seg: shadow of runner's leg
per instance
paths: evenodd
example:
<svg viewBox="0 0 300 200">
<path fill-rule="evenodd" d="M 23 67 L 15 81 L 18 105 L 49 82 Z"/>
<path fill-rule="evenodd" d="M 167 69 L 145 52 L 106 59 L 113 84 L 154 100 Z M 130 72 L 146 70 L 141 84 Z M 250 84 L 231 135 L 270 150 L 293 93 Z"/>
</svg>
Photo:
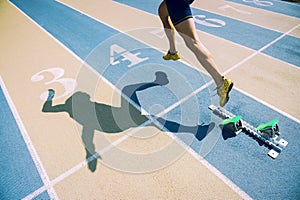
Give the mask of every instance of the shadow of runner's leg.
<svg viewBox="0 0 300 200">
<path fill-rule="evenodd" d="M 139 100 L 138 100 L 136 92 L 144 90 L 152 87 L 159 86 L 163 86 L 168 84 L 169 82 L 166 73 L 159 71 L 155 73 L 156 78 L 155 79 L 153 82 L 139 83 L 131 85 L 126 86 L 122 89 L 122 93 L 136 104 L 140 108 L 141 105 L 140 104 Z M 123 105 L 122 102 L 121 105 Z"/>
<path fill-rule="evenodd" d="M 93 172 L 96 170 L 97 164 L 97 158 L 99 158 L 101 159 L 100 155 L 97 155 L 99 154 L 95 152 L 95 146 L 93 142 L 94 136 L 94 130 L 90 128 L 86 127 L 83 127 L 82 132 L 82 140 L 85 146 L 86 156 L 86 158 L 88 163 L 88 167 L 92 173 Z"/>
<path fill-rule="evenodd" d="M 203 125 L 189 126 L 183 125 L 176 122 L 171 121 L 161 118 L 152 117 L 154 118 L 152 119 L 157 121 L 152 123 L 157 127 L 161 129 L 162 128 L 158 126 L 162 126 L 168 130 L 173 133 L 190 133 L 194 135 L 196 139 L 200 141 L 204 139 L 213 129 L 215 127 L 215 123 L 213 122 L 207 125 Z M 156 124 L 159 123 L 161 124 Z"/>
</svg>

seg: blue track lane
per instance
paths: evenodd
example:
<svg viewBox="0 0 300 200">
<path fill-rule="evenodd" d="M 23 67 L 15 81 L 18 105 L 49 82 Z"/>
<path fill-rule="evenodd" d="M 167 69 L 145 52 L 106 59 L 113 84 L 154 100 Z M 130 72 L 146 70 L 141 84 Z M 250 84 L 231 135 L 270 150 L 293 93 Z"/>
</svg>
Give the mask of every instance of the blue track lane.
<svg viewBox="0 0 300 200">
<path fill-rule="evenodd" d="M 167 86 L 154 88 L 138 93 L 142 107 L 147 110 L 157 103 L 165 108 L 174 103 L 207 82 L 208 78 L 180 62 L 166 62 L 161 59 L 161 53 L 139 42 L 134 39 L 61 4 L 55 1 L 43 0 L 11 0 L 19 8 L 67 47 L 81 58 L 86 60 L 90 65 L 108 80 L 120 89 L 126 85 L 132 83 L 142 82 L 153 79 L 153 74 L 158 71 L 164 71 L 168 75 L 170 82 Z M 245 95 L 233 90 L 230 101 L 227 108 L 232 112 L 243 116 L 245 120 L 255 125 L 275 119 L 279 119 L 281 131 L 284 137 L 289 143 L 287 147 L 277 159 L 273 160 L 266 155 L 268 151 L 265 147 L 259 146 L 256 141 L 243 134 L 237 137 L 224 140 L 220 131 L 217 126 L 212 133 L 200 141 L 195 138 L 191 146 L 195 151 L 204 156 L 207 160 L 252 197 L 256 199 L 297 199 L 300 193 L 299 188 L 300 173 L 299 150 L 299 135 L 296 130 L 300 130 L 300 125 Z M 168 113 L 166 118 L 179 123 L 198 124 L 211 122 L 213 117 L 207 107 L 211 102 L 209 91 L 205 89 Z M 132 67 L 127 67 L 130 62 L 123 61 L 122 57 L 116 60 L 120 64 L 110 66 L 109 47 L 114 44 L 118 44 L 133 53 L 140 53 L 139 57 L 148 59 Z M 214 136 L 218 137 L 214 148 L 207 154 L 203 145 L 207 139 Z M 184 142 L 192 134 L 177 134 Z"/>
<path fill-rule="evenodd" d="M 0 158 L 0 199 L 21 199 L 30 194 L 39 188 L 43 186 L 43 183 L 36 168 L 18 127 L 12 113 L 6 100 L 3 93 L 2 88 L 0 88 L 0 138 L 1 136 L 0 145 L 1 149 Z M 36 199 L 49 199 L 47 192 L 42 193 L 44 194 L 39 195 Z"/>
<path fill-rule="evenodd" d="M 191 8 L 196 22 L 196 27 L 197 29 L 244 46 L 255 50 L 259 50 L 283 34 L 272 30 L 271 30 L 254 25 L 243 22 L 236 19 L 231 18 L 219 15 L 195 8 Z M 300 43 L 300 39 L 295 37 L 286 36 L 282 40 L 282 44 L 285 40 L 289 40 L 289 46 L 285 48 L 281 48 L 274 52 L 272 50 L 272 46 L 263 51 L 263 53 L 282 60 L 300 67 L 299 59 L 300 49 L 299 47 Z M 144 11 L 152 14 L 157 15 L 157 9 L 159 4 L 162 0 L 153 0 L 150 2 L 146 0 L 141 0 L 137 2 L 129 0 L 113 0 L 115 1 Z M 224 26 L 218 22 L 214 22 L 215 27 L 204 26 L 201 22 L 208 20 L 206 19 L 213 19 L 222 20 L 225 24 Z M 294 5 L 290 6 L 300 13 L 300 6 Z M 286 56 L 286 48 L 294 50 L 289 52 Z"/>
<path fill-rule="evenodd" d="M 278 41 L 262 52 L 287 62 L 292 63 L 297 66 L 300 66 L 300 39 L 292 36 L 287 35 Z"/>
</svg>

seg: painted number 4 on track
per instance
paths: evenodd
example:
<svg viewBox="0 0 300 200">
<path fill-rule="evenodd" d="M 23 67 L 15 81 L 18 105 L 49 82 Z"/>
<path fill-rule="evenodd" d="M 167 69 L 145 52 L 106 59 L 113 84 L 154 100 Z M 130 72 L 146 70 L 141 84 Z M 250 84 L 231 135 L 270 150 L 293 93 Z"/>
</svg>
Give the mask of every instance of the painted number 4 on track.
<svg viewBox="0 0 300 200">
<path fill-rule="evenodd" d="M 141 53 L 140 52 L 136 53 L 131 53 L 131 52 L 116 44 L 114 44 L 110 46 L 110 64 L 114 66 L 115 65 L 120 64 L 120 60 L 118 58 L 122 57 L 121 61 L 128 61 L 131 63 L 126 67 L 132 67 L 145 61 L 149 59 L 148 57 L 142 58 L 143 57 L 139 57 Z"/>
</svg>

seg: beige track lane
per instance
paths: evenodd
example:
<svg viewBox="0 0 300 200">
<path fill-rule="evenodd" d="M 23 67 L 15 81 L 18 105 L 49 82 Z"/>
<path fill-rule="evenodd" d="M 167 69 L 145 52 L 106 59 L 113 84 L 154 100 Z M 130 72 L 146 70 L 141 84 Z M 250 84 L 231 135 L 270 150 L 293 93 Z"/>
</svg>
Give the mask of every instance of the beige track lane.
<svg viewBox="0 0 300 200">
<path fill-rule="evenodd" d="M 1 35 L 0 73 L 15 106 L 50 179 L 55 181 L 57 177 L 64 177 L 61 181 L 55 182 L 54 186 L 59 198 L 64 199 L 111 199 L 112 197 L 128 199 L 141 199 L 142 195 L 145 199 L 158 198 L 164 198 L 177 199 L 181 197 L 185 199 L 204 197 L 218 199 L 241 199 L 241 197 L 190 154 L 186 153 L 179 157 L 174 164 L 153 173 L 135 175 L 123 172 L 118 172 L 99 163 L 96 172 L 90 172 L 86 166 L 79 168 L 79 172 L 75 170 L 69 174 L 65 173 L 85 160 L 85 152 L 80 137 L 81 127 L 65 113 L 41 113 L 43 101 L 39 99 L 40 94 L 50 87 L 56 90 L 57 95 L 62 94 L 63 88 L 60 84 L 47 85 L 43 82 L 32 82 L 30 77 L 40 71 L 52 67 L 62 67 L 65 71 L 64 77 L 76 79 L 82 64 L 77 58 L 63 47 L 14 7 L 6 1 L 1 1 L 0 23 Z M 101 93 L 95 92 L 95 95 L 91 95 L 94 101 L 118 105 L 118 100 L 111 102 L 111 95 L 115 96 L 115 90 L 100 80 L 101 88 Z M 157 141 L 152 137 L 153 141 L 149 144 L 161 144 L 172 140 L 156 129 L 155 133 L 159 136 Z M 113 158 L 114 151 L 109 151 L 103 154 L 103 163 L 110 158 L 117 162 L 119 158 L 117 154 Z M 117 148 L 136 150 L 131 148 L 135 143 L 133 138 Z M 123 137 L 125 133 L 120 133 L 115 135 L 105 135 L 111 142 Z M 60 100 L 54 101 L 55 104 L 64 103 L 66 97 Z M 50 74 L 45 74 L 47 82 L 53 78 Z M 153 133 L 153 128 L 147 128 L 148 132 Z M 149 146 L 148 150 L 153 151 L 153 146 Z M 178 145 L 177 152 L 182 147 Z"/>
<path fill-rule="evenodd" d="M 298 27 L 298 28 L 291 32 L 289 35 L 300 38 L 300 27 Z"/>
<path fill-rule="evenodd" d="M 75 174 L 70 176 L 56 186 L 55 187 L 57 194 L 64 199 L 130 199 L 134 200 L 153 199 L 223 199 L 241 199 L 237 196 L 227 187 L 224 187 L 224 183 L 219 179 L 213 175 L 195 159 L 190 159 L 190 154 L 184 154 L 177 162 L 163 169 L 151 173 L 137 174 L 123 173 L 119 171 L 112 170 L 106 166 L 100 165 L 94 174 L 92 174 L 85 168 L 83 168 Z"/>
<path fill-rule="evenodd" d="M 47 86 L 43 84 L 46 82 L 32 82 L 31 77 L 38 72 L 45 69 L 55 67 L 63 67 L 65 69 L 65 77 L 75 77 L 81 64 L 79 61 L 52 39 L 7 1 L 1 1 L 0 24 L 1 34 L 0 41 L 1 45 L 0 66 L 0 72 L 3 80 L 34 146 L 38 153 L 46 171 L 51 180 L 82 160 L 84 153 L 81 142 L 74 128 L 73 123 L 64 113 L 53 115 L 49 115 L 41 112 L 43 102 L 39 97 L 41 93 L 45 91 L 50 87 L 55 88 L 58 96 L 63 90 L 62 86 L 58 84 Z M 48 73 L 45 80 L 50 81 L 52 76 Z M 55 103 L 60 103 L 63 101 L 59 101 Z"/>
<path fill-rule="evenodd" d="M 288 65 L 284 62 L 273 58 L 264 54 L 258 54 L 257 56 L 243 64 L 238 68 L 230 73 L 230 74 L 234 79 L 239 88 L 247 88 L 246 91 L 252 95 L 261 99 L 271 105 L 276 106 L 276 108 L 289 114 L 300 121 L 300 110 L 298 105 L 300 104 L 300 83 L 299 79 L 300 75 L 300 68 L 290 65 Z"/>
</svg>

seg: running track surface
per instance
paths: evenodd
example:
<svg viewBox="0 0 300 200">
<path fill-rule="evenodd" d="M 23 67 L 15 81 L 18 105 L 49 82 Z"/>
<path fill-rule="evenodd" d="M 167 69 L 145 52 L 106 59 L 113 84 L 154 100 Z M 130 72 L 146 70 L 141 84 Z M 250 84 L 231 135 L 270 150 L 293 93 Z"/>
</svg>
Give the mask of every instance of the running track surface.
<svg viewBox="0 0 300 200">
<path fill-rule="evenodd" d="M 300 31 L 299 4 L 280 1 L 207 1 L 197 1 L 193 3 L 193 11 L 199 36 L 212 53 L 220 70 L 236 82 L 226 109 L 238 115 L 255 126 L 278 118 L 282 137 L 289 142 L 287 148 L 274 160 L 267 156 L 268 149 L 245 134 L 227 139 L 218 126 L 220 119 L 212 115 L 207 107 L 212 103 L 217 104 L 214 88 L 210 78 L 183 44 L 182 40 L 178 39 L 178 48 L 182 56 L 181 62 L 162 61 L 161 57 L 168 47 L 157 14 L 158 0 L 151 1 L 107 0 L 99 2 L 72 0 L 57 1 L 47 0 L 38 1 L 2 0 L 0 4 L 1 46 L 0 70 L 1 74 L 0 102 L 1 106 L 0 122 L 1 148 L 0 199 L 170 199 L 300 199 L 299 146 L 300 111 L 298 107 L 299 103 Z M 140 126 L 122 130 L 114 134 L 101 130 L 92 130 L 95 149 L 100 155 L 97 162 L 86 154 L 83 136 L 93 120 L 91 112 L 82 115 L 89 120 L 81 121 L 65 112 L 49 113 L 42 112 L 42 106 L 47 95 L 47 89 L 53 88 L 56 92 L 53 104 L 62 104 L 77 91 L 87 93 L 93 101 L 113 107 L 120 107 L 122 98 L 128 100 L 126 94 L 121 92 L 124 87 L 153 81 L 158 71 L 167 75 L 169 83 L 163 86 L 150 87 L 136 94 L 145 113 L 159 116 L 170 122 L 161 124 L 150 118 Z M 205 135 L 209 124 L 216 124 L 209 134 Z M 124 123 L 128 119 L 115 117 Z M 153 126 L 152 121 L 160 127 Z"/>
</svg>

